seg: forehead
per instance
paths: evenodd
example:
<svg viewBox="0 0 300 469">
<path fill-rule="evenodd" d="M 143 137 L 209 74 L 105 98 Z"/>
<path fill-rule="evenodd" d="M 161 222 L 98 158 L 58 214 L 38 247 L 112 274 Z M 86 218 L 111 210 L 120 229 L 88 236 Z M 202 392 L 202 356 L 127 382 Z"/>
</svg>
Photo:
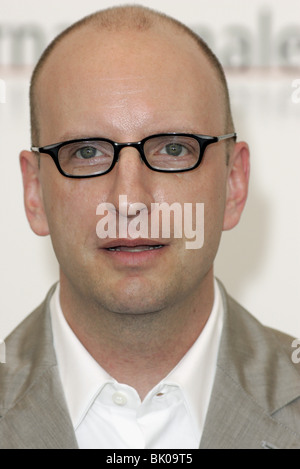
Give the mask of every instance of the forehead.
<svg viewBox="0 0 300 469">
<path fill-rule="evenodd" d="M 160 131 L 176 130 L 195 131 L 204 133 L 221 132 L 224 126 L 224 101 L 221 84 L 213 67 L 195 42 L 185 34 L 176 32 L 171 28 L 137 32 L 128 31 L 118 32 L 107 31 L 99 32 L 92 28 L 83 28 L 66 37 L 58 44 L 45 63 L 38 79 L 36 91 L 38 116 L 41 133 L 45 139 L 44 144 L 59 140 L 67 133 L 75 137 L 100 133 L 117 131 L 127 133 L 140 132 L 144 127 L 146 133 Z"/>
</svg>

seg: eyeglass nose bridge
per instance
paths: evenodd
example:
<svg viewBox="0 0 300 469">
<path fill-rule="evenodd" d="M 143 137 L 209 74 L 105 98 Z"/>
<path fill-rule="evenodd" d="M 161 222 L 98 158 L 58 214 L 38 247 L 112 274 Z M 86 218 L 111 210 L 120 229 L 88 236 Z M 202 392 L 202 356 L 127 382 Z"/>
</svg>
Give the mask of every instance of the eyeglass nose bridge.
<svg viewBox="0 0 300 469">
<path fill-rule="evenodd" d="M 136 149 L 139 152 L 141 160 L 145 162 L 145 157 L 144 153 L 143 146 L 142 142 L 132 142 L 120 143 L 114 142 L 114 149 L 115 155 L 114 160 L 115 158 L 115 163 L 119 161 L 119 159 L 120 153 L 122 149 L 131 147 Z"/>
</svg>

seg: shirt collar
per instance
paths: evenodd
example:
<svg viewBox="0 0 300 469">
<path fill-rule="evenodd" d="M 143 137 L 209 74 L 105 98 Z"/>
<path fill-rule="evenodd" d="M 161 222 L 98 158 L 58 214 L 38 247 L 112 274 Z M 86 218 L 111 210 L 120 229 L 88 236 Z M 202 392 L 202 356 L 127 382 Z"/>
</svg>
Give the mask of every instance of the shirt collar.
<svg viewBox="0 0 300 469">
<path fill-rule="evenodd" d="M 89 353 L 76 336 L 68 324 L 64 316 L 60 305 L 59 294 L 59 283 L 51 299 L 50 306 L 53 334 L 54 347 L 56 354 L 59 372 L 66 400 L 72 422 L 75 429 L 77 428 L 102 388 L 106 383 L 115 381 L 94 359 Z"/>
<path fill-rule="evenodd" d="M 103 387 L 108 383 L 116 383 L 115 379 L 110 376 L 91 356 L 73 332 L 67 322 L 61 309 L 59 297 L 59 283 L 51 299 L 50 306 L 54 344 L 61 381 L 70 415 L 75 430 L 79 425 Z M 214 285 L 215 294 L 213 307 L 209 319 L 197 340 L 173 370 L 159 384 L 160 390 L 163 386 L 172 385 L 179 386 L 183 393 L 190 413 L 198 430 L 202 432 L 215 374 L 217 357 L 223 322 L 223 306 L 218 284 L 215 280 Z"/>
<path fill-rule="evenodd" d="M 200 335 L 192 346 L 177 365 L 163 381 L 167 384 L 177 384 L 183 391 L 188 408 L 196 426 L 198 432 L 202 432 L 204 425 L 210 399 L 215 376 L 219 346 L 223 325 L 223 321 L 224 309 L 219 286 L 216 280 L 214 282 L 214 302 L 212 310 L 208 320 Z"/>
</svg>

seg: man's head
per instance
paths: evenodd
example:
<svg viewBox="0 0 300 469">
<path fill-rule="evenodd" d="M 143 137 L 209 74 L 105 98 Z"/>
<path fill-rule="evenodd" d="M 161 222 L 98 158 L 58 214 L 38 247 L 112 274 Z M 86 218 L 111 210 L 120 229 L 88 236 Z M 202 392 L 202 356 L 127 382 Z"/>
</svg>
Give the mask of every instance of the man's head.
<svg viewBox="0 0 300 469">
<path fill-rule="evenodd" d="M 182 23 L 162 13 L 143 7 L 136 6 L 130 7 L 126 7 L 111 8 L 93 14 L 86 17 L 72 25 L 55 38 L 46 49 L 39 60 L 32 75 L 30 92 L 31 132 L 32 140 L 32 144 L 38 146 L 39 142 L 38 103 L 37 88 L 36 84 L 44 64 L 53 51 L 62 40 L 71 33 L 77 31 L 81 28 L 89 29 L 99 31 L 121 32 L 132 31 L 142 33 L 151 30 L 155 33 L 157 25 L 164 29 L 164 24 L 173 29 L 174 35 L 180 35 L 184 34 L 190 37 L 199 47 L 214 68 L 219 80 L 224 100 L 224 110 L 226 118 L 226 126 L 224 130 L 226 133 L 233 132 L 234 128 L 230 105 L 227 83 L 222 66 L 216 56 L 202 39 L 189 28 Z"/>
<path fill-rule="evenodd" d="M 246 199 L 248 175 L 248 150 L 246 144 L 222 141 L 208 147 L 202 162 L 197 169 L 183 173 L 161 173 L 152 171 L 143 163 L 137 150 L 132 147 L 124 148 L 114 169 L 107 174 L 91 179 L 68 179 L 60 174 L 49 156 L 41 155 L 39 166 L 35 154 L 22 151 L 21 160 L 24 181 L 26 212 L 32 228 L 39 235 L 50 234 L 61 269 L 61 285 L 66 304 L 76 297 L 83 304 L 89 303 L 111 312 L 136 314 L 154 312 L 190 304 L 191 309 L 197 302 L 197 296 L 211 283 L 214 259 L 218 246 L 222 229 L 230 229 L 238 222 Z M 71 139 L 102 137 L 118 142 L 137 142 L 150 135 L 166 132 L 182 132 L 215 136 L 233 131 L 227 88 L 221 67 L 207 47 L 182 25 L 168 18 L 139 7 L 124 7 L 101 12 L 80 22 L 62 34 L 44 55 L 34 74 L 31 89 L 33 145 L 43 146 Z M 127 208 L 119 205 L 119 195 L 127 195 L 128 204 L 141 203 L 147 207 L 150 217 L 153 203 L 205 204 L 205 235 L 204 246 L 196 252 L 185 248 L 185 239 L 177 239 L 171 234 L 170 239 L 144 240 L 145 250 L 125 246 L 128 240 L 120 240 L 121 250 L 109 250 L 107 240 L 99 239 L 96 234 L 96 208 L 101 203 L 111 203 L 123 217 Z M 159 248 L 150 250 L 148 245 L 155 241 Z"/>
</svg>

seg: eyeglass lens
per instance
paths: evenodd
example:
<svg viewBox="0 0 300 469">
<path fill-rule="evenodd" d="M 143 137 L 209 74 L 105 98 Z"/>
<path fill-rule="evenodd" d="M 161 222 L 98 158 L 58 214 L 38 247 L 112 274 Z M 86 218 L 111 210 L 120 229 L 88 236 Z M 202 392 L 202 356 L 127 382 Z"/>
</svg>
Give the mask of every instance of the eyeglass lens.
<svg viewBox="0 0 300 469">
<path fill-rule="evenodd" d="M 188 136 L 169 135 L 167 136 L 157 136 L 149 138 L 144 141 L 143 149 L 144 155 L 148 163 L 152 168 L 170 171 L 175 171 L 192 168 L 197 164 L 200 152 L 200 147 L 199 143 L 195 138 Z M 96 174 L 100 174 L 108 171 L 113 163 L 115 149 L 112 143 L 103 140 L 92 140 L 86 141 L 70 143 L 61 147 L 58 154 L 59 162 L 62 169 L 67 174 L 75 176 L 80 176 Z"/>
</svg>

